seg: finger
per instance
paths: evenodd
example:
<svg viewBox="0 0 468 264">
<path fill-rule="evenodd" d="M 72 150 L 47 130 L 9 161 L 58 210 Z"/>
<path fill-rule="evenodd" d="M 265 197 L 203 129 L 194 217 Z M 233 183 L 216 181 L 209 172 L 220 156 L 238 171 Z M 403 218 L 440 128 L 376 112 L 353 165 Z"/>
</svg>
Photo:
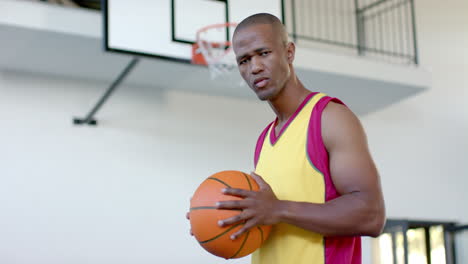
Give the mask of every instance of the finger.
<svg viewBox="0 0 468 264">
<path fill-rule="evenodd" d="M 254 179 L 261 189 L 268 187 L 269 187 L 269 184 L 265 181 L 264 180 L 262 177 L 254 172 L 251 172 L 251 177 Z"/>
<path fill-rule="evenodd" d="M 252 193 L 254 192 L 246 190 L 242 189 L 230 188 L 226 188 L 222 190 L 223 194 L 235 196 L 244 198 L 249 197 L 250 197 L 254 194 Z"/>
<path fill-rule="evenodd" d="M 188 211 L 186 214 L 186 217 L 189 221 L 190 219 L 190 215 Z M 190 232 L 189 230 L 191 236 L 193 236 L 193 233 L 191 229 L 190 228 Z"/>
<path fill-rule="evenodd" d="M 251 213 L 242 212 L 237 215 L 234 216 L 223 220 L 218 221 L 218 225 L 222 227 L 238 223 L 239 222 L 249 219 L 253 216 Z"/>
<path fill-rule="evenodd" d="M 256 221 L 252 219 L 248 221 L 247 221 L 245 225 L 238 231 L 232 235 L 231 236 L 230 238 L 233 240 L 240 236 L 244 233 L 248 232 L 249 230 L 255 226 L 256 226 Z"/>
<path fill-rule="evenodd" d="M 243 209 L 248 207 L 250 203 L 249 201 L 245 200 L 234 200 L 230 201 L 221 201 L 216 203 L 217 210 L 218 209 Z"/>
</svg>

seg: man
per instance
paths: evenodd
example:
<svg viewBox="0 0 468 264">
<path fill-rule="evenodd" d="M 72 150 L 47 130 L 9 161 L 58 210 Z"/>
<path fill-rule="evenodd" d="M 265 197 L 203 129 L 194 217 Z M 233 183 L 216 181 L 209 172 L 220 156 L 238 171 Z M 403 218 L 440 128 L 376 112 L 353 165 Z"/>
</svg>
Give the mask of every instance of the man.
<svg viewBox="0 0 468 264">
<path fill-rule="evenodd" d="M 361 247 L 360 236 L 378 236 L 382 231 L 385 221 L 385 211 L 378 173 L 368 149 L 365 133 L 357 117 L 338 99 L 307 90 L 295 74 L 293 64 L 295 53 L 295 43 L 288 42 L 287 33 L 283 25 L 276 17 L 269 14 L 256 14 L 245 19 L 238 25 L 233 36 L 233 47 L 241 75 L 260 100 L 268 102 L 277 117 L 261 134 L 255 150 L 255 171 L 252 175 L 261 188 L 258 192 L 229 188 L 224 190 L 225 194 L 245 198 L 241 200 L 218 202 L 218 209 L 243 209 L 238 215 L 218 222 L 221 227 L 245 221 L 244 227 L 231 237 L 235 239 L 257 225 L 274 225 L 269 237 L 262 247 L 253 254 L 252 263 L 271 264 L 279 263 L 284 264 L 322 263 L 333 264 L 361 263 Z"/>
</svg>

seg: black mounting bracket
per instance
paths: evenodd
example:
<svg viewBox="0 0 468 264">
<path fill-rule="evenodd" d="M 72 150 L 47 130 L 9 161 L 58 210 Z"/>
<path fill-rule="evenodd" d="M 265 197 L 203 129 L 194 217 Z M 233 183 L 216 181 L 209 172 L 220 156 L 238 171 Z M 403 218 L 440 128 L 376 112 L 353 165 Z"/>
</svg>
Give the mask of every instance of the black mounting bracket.
<svg viewBox="0 0 468 264">
<path fill-rule="evenodd" d="M 74 118 L 72 122 L 76 125 L 81 125 L 85 124 L 90 125 L 97 125 L 97 121 L 93 118 L 96 113 L 102 106 L 107 100 L 113 92 L 127 76 L 139 61 L 140 58 L 134 57 L 128 64 L 125 68 L 114 81 L 100 99 L 92 109 L 86 116 L 85 118 Z"/>
</svg>

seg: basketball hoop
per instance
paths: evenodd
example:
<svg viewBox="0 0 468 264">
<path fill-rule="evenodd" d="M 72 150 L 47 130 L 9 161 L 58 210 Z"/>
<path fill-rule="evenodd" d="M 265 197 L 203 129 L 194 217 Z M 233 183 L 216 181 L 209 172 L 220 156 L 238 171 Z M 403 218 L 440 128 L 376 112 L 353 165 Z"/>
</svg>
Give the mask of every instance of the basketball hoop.
<svg viewBox="0 0 468 264">
<path fill-rule="evenodd" d="M 192 47 L 192 63 L 194 64 L 207 65 L 210 72 L 211 80 L 222 79 L 226 81 L 238 82 L 241 85 L 245 84 L 238 72 L 236 59 L 232 47 L 231 37 L 237 24 L 238 23 L 223 23 L 221 24 L 215 24 L 204 27 L 197 31 L 196 38 L 196 42 Z"/>
</svg>

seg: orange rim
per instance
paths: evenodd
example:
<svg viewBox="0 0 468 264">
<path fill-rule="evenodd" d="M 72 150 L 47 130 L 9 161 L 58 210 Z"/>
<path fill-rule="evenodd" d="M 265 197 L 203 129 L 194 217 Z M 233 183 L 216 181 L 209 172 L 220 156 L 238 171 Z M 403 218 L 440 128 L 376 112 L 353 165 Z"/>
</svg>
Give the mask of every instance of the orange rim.
<svg viewBox="0 0 468 264">
<path fill-rule="evenodd" d="M 192 46 L 192 63 L 195 64 L 206 65 L 208 64 L 205 59 L 203 55 L 199 52 L 198 51 L 200 44 L 198 44 L 202 41 L 200 38 L 201 33 L 205 32 L 205 31 L 217 28 L 229 27 L 233 27 L 237 26 L 237 23 L 231 22 L 227 22 L 229 23 L 221 23 L 209 25 L 202 28 L 197 31 L 196 36 L 196 41 Z M 221 46 L 226 47 L 225 54 L 229 53 L 232 47 L 231 45 L 231 41 L 226 41 L 222 42 L 216 41 L 205 41 L 209 44 L 208 45 L 213 47 L 216 48 Z"/>
</svg>

